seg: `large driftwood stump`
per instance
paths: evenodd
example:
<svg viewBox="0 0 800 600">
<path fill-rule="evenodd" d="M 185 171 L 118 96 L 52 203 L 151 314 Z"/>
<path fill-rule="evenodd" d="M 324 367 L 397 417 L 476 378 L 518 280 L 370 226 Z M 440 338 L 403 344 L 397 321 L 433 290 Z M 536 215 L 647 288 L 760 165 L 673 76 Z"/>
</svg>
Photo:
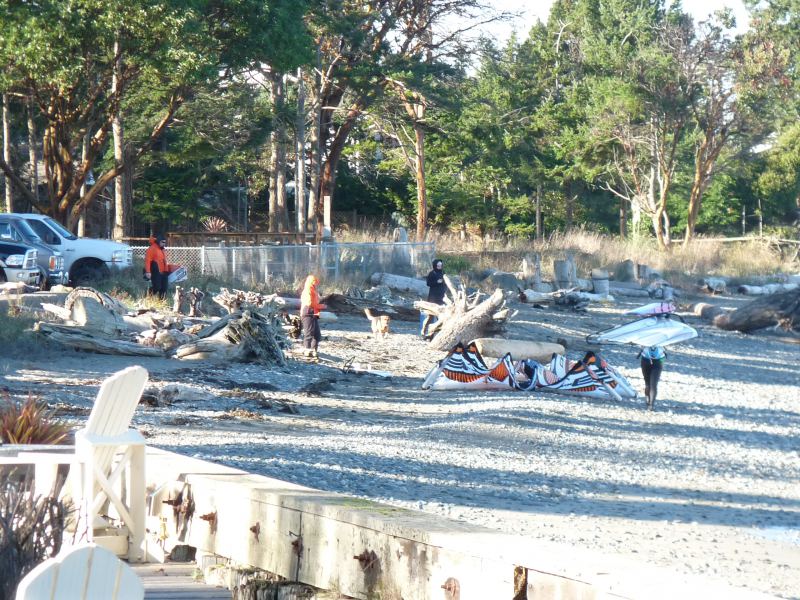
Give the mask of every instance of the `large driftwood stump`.
<svg viewBox="0 0 800 600">
<path fill-rule="evenodd" d="M 287 345 L 281 326 L 270 316 L 266 316 L 254 311 L 242 311 L 244 312 L 230 314 L 198 334 L 199 340 L 182 345 L 175 350 L 175 356 L 180 359 L 187 360 L 207 359 L 225 362 L 231 361 L 242 362 L 259 362 L 265 364 L 275 364 L 283 366 L 287 363 L 281 345 Z"/>
<path fill-rule="evenodd" d="M 786 330 L 800 333 L 800 290 L 793 290 L 785 292 L 772 294 L 758 298 L 729 313 L 715 316 L 713 322 L 716 327 L 727 330 L 735 330 L 743 332 L 750 332 L 768 327 L 779 326 Z"/>
<path fill-rule="evenodd" d="M 480 337 L 489 337 L 500 332 L 508 319 L 513 316 L 505 306 L 503 291 L 498 289 L 482 302 L 479 294 L 469 297 L 463 288 L 456 290 L 446 274 L 444 278 L 452 299 L 445 298 L 445 305 L 438 305 L 423 301 L 414 302 L 414 306 L 422 312 L 435 315 L 439 321 L 432 327 L 433 335 L 431 347 L 438 350 L 448 351 L 460 341 L 465 343 Z"/>
</svg>

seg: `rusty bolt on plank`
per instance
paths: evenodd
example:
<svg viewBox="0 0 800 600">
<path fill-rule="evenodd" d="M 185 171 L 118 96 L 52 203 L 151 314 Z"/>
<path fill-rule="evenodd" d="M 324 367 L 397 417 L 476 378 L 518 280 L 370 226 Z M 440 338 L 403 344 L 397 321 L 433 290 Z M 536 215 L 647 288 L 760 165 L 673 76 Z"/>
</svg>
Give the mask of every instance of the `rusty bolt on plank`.
<svg viewBox="0 0 800 600">
<path fill-rule="evenodd" d="M 303 547 L 302 537 L 298 536 L 296 540 L 294 540 L 291 544 L 293 548 L 293 552 L 299 557 L 300 557 L 302 553 Z"/>
<path fill-rule="evenodd" d="M 211 533 L 214 534 L 216 533 L 217 525 L 217 512 L 216 511 L 202 515 L 200 515 L 200 519 L 208 522 L 209 524 Z"/>
<path fill-rule="evenodd" d="M 254 534 L 256 542 L 259 542 L 260 528 L 260 522 L 257 522 L 257 523 L 249 528 L 250 531 Z"/>
<path fill-rule="evenodd" d="M 352 558 L 359 561 L 359 562 L 363 571 L 366 571 L 372 568 L 378 561 L 379 557 L 375 552 L 371 550 L 369 551 L 365 549 L 360 555 L 356 555 Z"/>
<path fill-rule="evenodd" d="M 446 582 L 440 587 L 445 590 L 445 600 L 460 600 L 460 585 L 457 579 L 451 577 L 446 580 Z"/>
</svg>

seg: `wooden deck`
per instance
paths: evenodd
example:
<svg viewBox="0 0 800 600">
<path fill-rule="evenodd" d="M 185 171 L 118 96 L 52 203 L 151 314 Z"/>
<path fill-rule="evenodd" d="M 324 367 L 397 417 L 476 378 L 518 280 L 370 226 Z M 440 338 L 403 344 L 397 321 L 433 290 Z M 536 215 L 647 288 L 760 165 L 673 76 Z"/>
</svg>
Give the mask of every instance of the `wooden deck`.
<svg viewBox="0 0 800 600">
<path fill-rule="evenodd" d="M 148 564 L 132 565 L 133 569 L 143 582 L 145 590 L 145 600 L 232 600 L 232 592 L 226 589 L 207 585 L 194 579 L 195 568 L 194 564 Z"/>
</svg>

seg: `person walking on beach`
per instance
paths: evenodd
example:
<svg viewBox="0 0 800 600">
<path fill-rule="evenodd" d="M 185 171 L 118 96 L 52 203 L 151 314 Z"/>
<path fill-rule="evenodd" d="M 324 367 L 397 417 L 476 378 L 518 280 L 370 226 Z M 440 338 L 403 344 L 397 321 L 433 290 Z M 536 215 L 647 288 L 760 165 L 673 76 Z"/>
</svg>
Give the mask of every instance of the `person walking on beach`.
<svg viewBox="0 0 800 600">
<path fill-rule="evenodd" d="M 320 297 L 317 289 L 319 282 L 318 278 L 314 275 L 308 275 L 305 281 L 304 287 L 301 296 L 301 306 L 300 313 L 303 330 L 303 343 L 306 356 L 316 359 L 318 358 L 318 346 L 321 339 L 321 332 L 319 322 L 319 317 L 320 311 L 326 308 L 326 305 L 320 303 Z"/>
<path fill-rule="evenodd" d="M 663 364 L 666 357 L 667 356 L 662 346 L 651 346 L 642 350 L 639 354 L 640 362 L 645 384 L 645 389 L 644 393 L 647 403 L 648 409 L 653 410 L 657 392 L 658 385 L 663 368 Z"/>
<path fill-rule="evenodd" d="M 444 281 L 443 261 L 435 258 L 432 262 L 432 269 L 427 276 L 426 280 L 426 284 L 429 288 L 427 301 L 439 305 L 443 305 L 446 291 L 446 285 Z M 428 328 L 435 320 L 435 316 L 427 314 L 422 322 L 420 335 L 426 338 Z"/>
<path fill-rule="evenodd" d="M 146 252 L 144 262 L 144 273 L 145 279 L 149 280 L 151 284 L 150 292 L 153 296 L 157 296 L 162 299 L 166 299 L 169 275 L 173 267 L 167 263 L 165 248 L 167 242 L 164 236 L 155 237 L 151 235 L 150 240 L 150 246 Z"/>
</svg>

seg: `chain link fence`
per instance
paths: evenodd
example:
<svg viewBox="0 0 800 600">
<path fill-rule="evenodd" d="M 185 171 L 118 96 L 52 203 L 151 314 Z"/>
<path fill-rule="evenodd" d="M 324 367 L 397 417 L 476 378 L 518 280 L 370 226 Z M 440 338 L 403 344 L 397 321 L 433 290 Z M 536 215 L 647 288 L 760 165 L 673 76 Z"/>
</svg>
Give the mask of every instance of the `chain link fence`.
<svg viewBox="0 0 800 600">
<path fill-rule="evenodd" d="M 280 280 L 291 283 L 301 281 L 308 273 L 317 272 L 324 281 L 333 282 L 366 279 L 376 272 L 385 272 L 413 277 L 423 275 L 430 270 L 435 251 L 435 243 L 325 243 L 320 246 L 309 245 L 168 247 L 166 251 L 169 263 L 186 266 L 190 276 L 213 276 L 226 281 L 237 281 L 247 285 L 274 282 Z M 142 265 L 147 246 L 133 246 L 134 258 Z"/>
</svg>

